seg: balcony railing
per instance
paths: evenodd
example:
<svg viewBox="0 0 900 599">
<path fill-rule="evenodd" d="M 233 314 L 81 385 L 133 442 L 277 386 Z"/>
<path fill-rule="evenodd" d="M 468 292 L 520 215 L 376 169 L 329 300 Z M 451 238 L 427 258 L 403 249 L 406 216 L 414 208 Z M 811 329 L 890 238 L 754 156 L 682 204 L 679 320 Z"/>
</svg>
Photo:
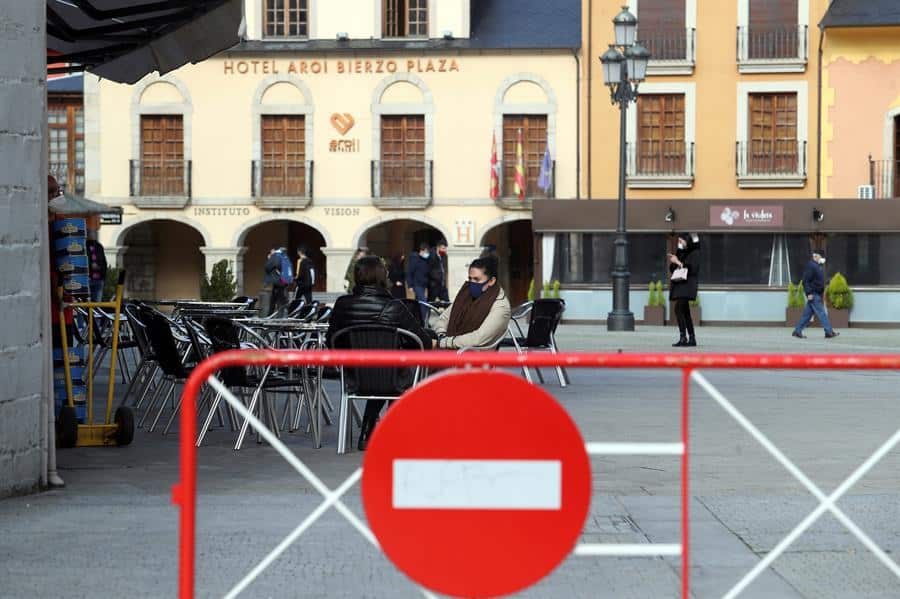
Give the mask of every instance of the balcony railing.
<svg viewBox="0 0 900 599">
<path fill-rule="evenodd" d="M 531 209 L 533 199 L 556 198 L 556 161 L 552 159 L 549 175 L 549 188 L 546 193 L 540 185 L 540 174 L 543 161 L 525 161 L 525 201 L 519 199 L 515 192 L 514 182 L 515 170 L 515 163 L 498 161 L 500 176 L 500 195 L 498 202 L 499 206 L 509 209 Z"/>
<path fill-rule="evenodd" d="M 696 61 L 695 47 L 696 33 L 695 28 L 654 29 L 639 29 L 638 36 L 641 42 L 651 53 L 651 57 L 648 69 L 648 74 L 676 74 L 681 71 L 689 75 Z"/>
<path fill-rule="evenodd" d="M 649 140 L 644 140 L 634 144 L 628 144 L 626 149 L 628 186 L 634 188 L 688 188 L 692 186 L 694 177 L 695 151 L 694 142 Z"/>
<path fill-rule="evenodd" d="M 381 208 L 424 208 L 430 205 L 433 195 L 433 160 L 372 160 L 371 165 L 371 194 L 375 205 Z"/>
<path fill-rule="evenodd" d="M 900 198 L 900 178 L 897 177 L 900 172 L 900 160 L 874 160 L 869 155 L 869 184 L 873 186 L 874 190 L 874 198 L 879 199 L 896 198 Z"/>
<path fill-rule="evenodd" d="M 808 25 L 793 25 L 791 26 L 765 27 L 737 27 L 737 59 L 742 72 L 794 72 L 803 71 L 808 58 Z"/>
<path fill-rule="evenodd" d="M 130 160 L 130 194 L 134 199 L 135 204 L 140 207 L 155 208 L 184 208 L 191 197 L 192 161 L 188 160 Z"/>
<path fill-rule="evenodd" d="M 807 174 L 807 142 L 796 140 L 755 140 L 747 142 L 736 142 L 736 176 L 740 187 L 804 187 Z"/>
<path fill-rule="evenodd" d="M 70 177 L 70 171 L 68 163 L 64 162 L 50 162 L 48 165 L 48 174 L 53 176 L 56 180 L 63 192 L 72 195 L 83 196 L 84 192 L 84 170 L 82 164 L 82 168 L 77 168 L 74 172 L 74 177 Z"/>
<path fill-rule="evenodd" d="M 267 209 L 290 208 L 306 208 L 312 201 L 314 168 L 313 161 L 257 160 L 252 162 L 251 169 L 252 193 L 258 207 Z"/>
</svg>

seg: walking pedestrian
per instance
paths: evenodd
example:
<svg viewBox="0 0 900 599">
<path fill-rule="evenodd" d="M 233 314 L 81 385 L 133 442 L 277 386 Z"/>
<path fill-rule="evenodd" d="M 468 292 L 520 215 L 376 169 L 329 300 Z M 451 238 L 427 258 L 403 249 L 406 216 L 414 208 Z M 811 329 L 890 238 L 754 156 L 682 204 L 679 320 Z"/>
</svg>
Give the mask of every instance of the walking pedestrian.
<svg viewBox="0 0 900 599">
<path fill-rule="evenodd" d="M 830 339 L 839 335 L 831 326 L 823 301 L 823 297 L 825 286 L 825 276 L 823 266 L 826 261 L 824 250 L 818 249 L 813 251 L 811 259 L 805 267 L 802 276 L 803 288 L 806 294 L 807 302 L 801 318 L 792 333 L 793 338 L 807 338 L 802 332 L 812 319 L 813 313 L 819 319 L 825 331 L 825 338 Z"/>
<path fill-rule="evenodd" d="M 292 281 L 292 276 L 290 260 L 287 258 L 285 248 L 274 247 L 269 251 L 265 265 L 264 286 L 271 288 L 271 294 L 268 314 L 273 314 L 282 307 L 286 301 L 286 288 Z"/>
<path fill-rule="evenodd" d="M 430 302 L 440 301 L 449 303 L 449 298 L 446 277 L 447 246 L 446 241 L 441 240 L 435 245 L 435 250 L 431 257 L 431 263 L 429 273 L 429 285 L 428 294 Z"/>
<path fill-rule="evenodd" d="M 406 282 L 409 287 L 412 288 L 415 295 L 415 299 L 420 302 L 426 302 L 428 298 L 429 277 L 431 269 L 431 252 L 428 243 L 423 242 L 418 245 L 418 251 L 411 254 L 407 260 L 406 271 Z M 429 309 L 425 304 L 419 304 L 420 316 L 423 324 L 427 324 Z"/>
<path fill-rule="evenodd" d="M 405 270 L 404 267 L 405 256 L 403 254 L 394 257 L 389 268 L 389 276 L 391 292 L 392 297 L 403 300 L 407 298 Z"/>
<path fill-rule="evenodd" d="M 678 235 L 676 254 L 668 254 L 670 277 L 670 299 L 675 301 L 674 312 L 677 320 L 679 331 L 679 339 L 672 347 L 692 347 L 697 346 L 694 327 L 690 311 L 690 302 L 697 299 L 699 276 L 699 237 L 695 234 L 686 233 Z"/>
<path fill-rule="evenodd" d="M 315 277 L 316 275 L 313 261 L 309 257 L 305 245 L 299 245 L 296 251 L 297 257 L 295 299 L 303 299 L 308 304 L 312 304 L 312 293 L 315 283 Z"/>
</svg>

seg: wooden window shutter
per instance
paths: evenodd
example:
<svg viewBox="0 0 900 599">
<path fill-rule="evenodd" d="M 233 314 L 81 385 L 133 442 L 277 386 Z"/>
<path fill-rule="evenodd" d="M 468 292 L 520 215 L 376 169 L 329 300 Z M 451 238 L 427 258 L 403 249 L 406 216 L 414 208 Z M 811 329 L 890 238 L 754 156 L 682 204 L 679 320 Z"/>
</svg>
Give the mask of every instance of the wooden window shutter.
<svg viewBox="0 0 900 599">
<path fill-rule="evenodd" d="M 525 167 L 526 197 L 532 197 L 540 195 L 537 183 L 539 177 L 541 164 L 547 145 L 547 115 L 504 115 L 503 119 L 502 178 L 502 192 L 505 197 L 512 197 L 516 194 L 514 190 L 516 159 L 516 147 L 518 136 L 518 131 L 522 129 L 523 147 L 523 158 Z"/>
<path fill-rule="evenodd" d="M 262 136 L 261 191 L 263 196 L 278 196 L 301 197 L 306 193 L 305 128 L 305 117 L 301 115 L 263 115 L 262 120 Z"/>
</svg>

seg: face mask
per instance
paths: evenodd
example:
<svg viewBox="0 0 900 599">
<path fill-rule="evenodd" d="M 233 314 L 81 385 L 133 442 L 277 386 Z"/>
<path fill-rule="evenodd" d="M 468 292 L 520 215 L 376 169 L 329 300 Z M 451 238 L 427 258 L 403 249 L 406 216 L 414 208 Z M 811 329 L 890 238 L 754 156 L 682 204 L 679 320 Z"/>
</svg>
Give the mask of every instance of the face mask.
<svg viewBox="0 0 900 599">
<path fill-rule="evenodd" d="M 430 256 L 430 253 L 428 252 L 423 252 L 425 253 L 420 253 L 420 255 L 422 258 L 427 260 Z"/>
<path fill-rule="evenodd" d="M 473 282 L 469 281 L 469 291 L 473 301 L 477 299 L 482 295 L 484 291 L 485 282 Z"/>
<path fill-rule="evenodd" d="M 686 243 L 682 242 L 679 242 L 678 245 L 678 249 L 682 250 L 686 249 Z"/>
<path fill-rule="evenodd" d="M 438 254 L 442 256 L 446 255 L 446 250 L 445 248 L 441 248 L 440 250 L 439 248 Z"/>
<path fill-rule="evenodd" d="M 822 265 L 824 265 L 826 263 L 826 259 L 824 258 L 820 258 L 819 260 L 819 264 Z"/>
</svg>

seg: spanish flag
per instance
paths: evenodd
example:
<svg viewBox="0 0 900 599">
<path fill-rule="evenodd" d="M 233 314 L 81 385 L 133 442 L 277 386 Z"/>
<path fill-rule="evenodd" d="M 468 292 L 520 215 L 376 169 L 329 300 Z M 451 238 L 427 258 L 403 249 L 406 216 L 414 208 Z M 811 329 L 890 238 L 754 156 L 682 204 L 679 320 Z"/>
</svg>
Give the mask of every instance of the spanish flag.
<svg viewBox="0 0 900 599">
<path fill-rule="evenodd" d="M 516 161 L 514 185 L 514 192 L 516 197 L 520 200 L 524 201 L 526 192 L 525 175 L 525 170 L 523 150 L 523 146 L 522 129 L 520 128 L 517 133 L 516 156 Z"/>
</svg>

